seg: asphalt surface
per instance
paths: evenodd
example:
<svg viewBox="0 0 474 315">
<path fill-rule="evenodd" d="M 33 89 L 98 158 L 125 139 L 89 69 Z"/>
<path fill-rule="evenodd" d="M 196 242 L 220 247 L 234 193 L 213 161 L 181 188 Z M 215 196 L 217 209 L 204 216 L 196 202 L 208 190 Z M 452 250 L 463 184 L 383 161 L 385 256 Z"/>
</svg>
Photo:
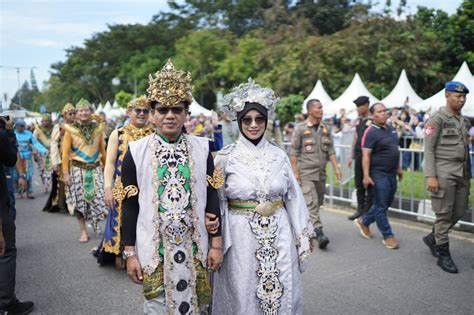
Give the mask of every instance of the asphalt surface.
<svg viewBox="0 0 474 315">
<path fill-rule="evenodd" d="M 353 223 L 346 218 L 349 210 L 325 209 L 322 213 L 325 233 L 330 237 L 330 244 L 325 251 L 318 250 L 310 256 L 310 266 L 303 276 L 304 306 L 305 314 L 474 314 L 474 235 L 458 232 L 451 234 L 451 253 L 460 270 L 459 274 L 449 274 L 442 271 L 420 239 L 431 230 L 429 226 L 420 223 L 391 219 L 393 230 L 401 246 L 398 250 L 388 250 L 383 245 L 381 236 L 375 226 L 371 227 L 375 239 L 369 240 L 362 238 Z M 46 213 L 41 211 L 47 197 L 36 180 L 35 200 L 17 200 L 17 294 L 19 299 L 34 301 L 36 314 L 142 314 L 141 287 L 132 283 L 128 278 L 125 271 L 116 271 L 113 266 L 100 267 L 90 252 L 91 248 L 98 245 L 99 240 L 89 228 L 90 241 L 84 245 L 78 242 L 79 228 L 75 218 L 66 213 Z"/>
</svg>

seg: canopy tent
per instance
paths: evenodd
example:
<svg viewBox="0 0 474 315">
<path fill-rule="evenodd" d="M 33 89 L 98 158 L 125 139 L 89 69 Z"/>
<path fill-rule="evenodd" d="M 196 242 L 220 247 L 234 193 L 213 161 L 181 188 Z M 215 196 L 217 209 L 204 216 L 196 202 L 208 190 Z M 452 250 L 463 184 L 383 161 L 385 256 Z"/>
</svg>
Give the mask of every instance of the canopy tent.
<svg viewBox="0 0 474 315">
<path fill-rule="evenodd" d="M 474 79 L 472 74 L 466 62 L 464 62 L 453 79 L 453 81 L 457 81 L 461 82 L 467 86 L 470 92 L 467 96 L 466 102 L 461 113 L 466 116 L 474 117 Z M 431 110 L 432 113 L 440 108 L 440 107 L 445 106 L 446 101 L 445 96 L 445 90 L 443 89 L 437 93 L 429 98 L 417 104 L 413 107 L 418 111 L 426 111 Z"/>
<path fill-rule="evenodd" d="M 370 104 L 380 101 L 374 96 L 373 96 L 365 86 L 360 77 L 358 73 L 356 73 L 353 78 L 351 83 L 343 93 L 330 104 L 332 105 L 323 107 L 325 115 L 335 115 L 343 108 L 348 112 L 355 111 L 356 107 L 354 103 L 354 100 L 363 94 L 369 98 Z"/>
<path fill-rule="evenodd" d="M 306 107 L 306 103 L 311 99 L 319 99 L 325 108 L 331 104 L 332 103 L 332 99 L 328 94 L 324 88 L 322 83 L 321 80 L 318 80 L 315 86 L 312 91 L 306 99 L 304 100 L 303 105 L 302 112 L 305 113 L 307 112 Z"/>
<path fill-rule="evenodd" d="M 190 106 L 189 110 L 191 114 L 191 116 L 197 116 L 201 114 L 205 115 L 203 116 L 209 116 L 209 118 L 212 114 L 212 112 L 202 106 L 193 98 L 193 101 L 191 105 Z"/>
<path fill-rule="evenodd" d="M 98 113 L 104 110 L 102 109 L 104 108 L 102 104 L 100 102 L 96 109 L 97 114 Z"/>
<path fill-rule="evenodd" d="M 104 106 L 102 111 L 107 114 L 112 108 L 112 106 L 108 100 Z"/>
<path fill-rule="evenodd" d="M 385 104 L 389 108 L 397 107 L 401 107 L 405 105 L 412 106 L 424 100 L 414 91 L 411 85 L 406 74 L 406 71 L 403 69 L 397 82 L 394 88 L 387 97 L 384 98 L 381 102 Z"/>
<path fill-rule="evenodd" d="M 115 100 L 109 111 L 104 111 L 107 117 L 108 118 L 115 119 L 125 115 L 126 111 L 126 109 L 125 108 L 121 108 Z M 110 103 L 109 104 L 110 106 Z"/>
</svg>

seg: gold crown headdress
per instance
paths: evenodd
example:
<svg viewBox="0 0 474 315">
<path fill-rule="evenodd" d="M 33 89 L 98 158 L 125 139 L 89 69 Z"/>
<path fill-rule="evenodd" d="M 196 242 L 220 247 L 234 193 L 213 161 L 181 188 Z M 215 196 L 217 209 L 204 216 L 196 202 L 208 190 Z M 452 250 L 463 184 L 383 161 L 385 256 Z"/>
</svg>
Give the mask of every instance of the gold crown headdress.
<svg viewBox="0 0 474 315">
<path fill-rule="evenodd" d="M 176 70 L 170 58 L 161 71 L 157 71 L 154 78 L 150 73 L 149 77 L 148 98 L 149 102 L 155 101 L 165 106 L 172 106 L 182 102 L 186 102 L 191 105 L 192 100 L 192 96 L 191 92 L 194 87 L 191 85 L 192 79 L 191 75 L 188 71 L 187 73 L 181 70 Z"/>
<path fill-rule="evenodd" d="M 71 103 L 67 102 L 69 103 L 66 103 L 61 112 L 63 114 L 64 114 L 70 111 L 75 111 L 75 106 Z"/>
<path fill-rule="evenodd" d="M 147 96 L 141 96 L 139 97 L 134 99 L 127 104 L 127 110 L 138 107 L 147 107 L 149 108 L 150 106 L 146 97 Z"/>
<path fill-rule="evenodd" d="M 268 109 L 268 115 L 270 118 L 274 114 L 276 103 L 281 99 L 274 96 L 274 91 L 270 88 L 265 88 L 256 83 L 250 78 L 248 78 L 248 82 L 241 84 L 223 97 L 221 108 L 228 116 L 231 120 L 235 120 L 237 118 L 237 114 L 243 110 L 246 103 L 257 103 Z"/>
</svg>

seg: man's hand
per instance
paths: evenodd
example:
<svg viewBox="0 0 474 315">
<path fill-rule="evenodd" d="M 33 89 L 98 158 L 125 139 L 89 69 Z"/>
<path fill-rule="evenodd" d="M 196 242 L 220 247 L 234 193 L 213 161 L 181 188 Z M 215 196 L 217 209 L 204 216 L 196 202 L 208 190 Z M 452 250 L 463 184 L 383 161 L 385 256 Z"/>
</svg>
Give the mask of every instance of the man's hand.
<svg viewBox="0 0 474 315">
<path fill-rule="evenodd" d="M 5 124 L 5 129 L 10 131 L 13 130 L 14 122 L 14 118 L 13 120 L 10 116 L 9 120 L 6 120 L 5 117 L 1 117 L 0 115 L 0 120 L 2 120 Z"/>
<path fill-rule="evenodd" d="M 219 225 L 220 225 L 219 220 L 215 214 L 210 213 L 206 213 L 205 218 L 205 223 L 207 231 L 209 234 L 213 235 L 217 233 Z"/>
<path fill-rule="evenodd" d="M 337 168 L 335 172 L 337 181 L 340 182 L 342 180 L 342 176 L 341 172 L 339 168 Z"/>
<path fill-rule="evenodd" d="M 26 190 L 27 186 L 27 180 L 23 177 L 19 177 L 18 180 L 18 184 L 19 188 L 23 191 Z"/>
<path fill-rule="evenodd" d="M 112 188 L 110 187 L 106 187 L 105 190 L 105 195 L 104 197 L 106 206 L 110 209 L 113 209 L 114 205 L 113 195 Z"/>
<path fill-rule="evenodd" d="M 222 250 L 221 248 L 216 248 L 212 247 L 209 249 L 208 256 L 207 265 L 212 271 L 216 271 L 220 266 L 222 262 L 223 257 Z"/>
<path fill-rule="evenodd" d="M 365 177 L 363 179 L 363 185 L 366 189 L 367 188 L 371 185 L 374 185 L 374 183 L 371 177 L 369 176 Z"/>
<path fill-rule="evenodd" d="M 403 172 L 400 168 L 397 172 L 397 174 L 400 182 L 401 180 L 402 182 L 403 176 Z"/>
<path fill-rule="evenodd" d="M 3 256 L 5 252 L 6 245 L 3 233 L 3 231 L 0 231 L 0 256 Z"/>
<path fill-rule="evenodd" d="M 63 175 L 63 181 L 66 186 L 70 186 L 70 177 L 69 173 L 65 172 Z"/>
<path fill-rule="evenodd" d="M 309 246 L 310 244 L 310 252 L 314 252 L 314 251 L 316 247 L 316 240 L 313 236 L 309 241 L 310 242 Z"/>
<path fill-rule="evenodd" d="M 348 167 L 351 168 L 353 163 L 353 159 L 351 157 L 348 161 Z"/>
<path fill-rule="evenodd" d="M 127 257 L 126 264 L 127 274 L 134 283 L 138 284 L 142 284 L 143 280 L 142 272 L 141 270 L 141 266 L 136 256 L 132 256 L 128 258 Z"/>
<path fill-rule="evenodd" d="M 427 181 L 427 190 L 430 192 L 435 193 L 437 192 L 439 188 L 439 184 L 437 178 L 438 177 L 430 176 Z"/>
</svg>

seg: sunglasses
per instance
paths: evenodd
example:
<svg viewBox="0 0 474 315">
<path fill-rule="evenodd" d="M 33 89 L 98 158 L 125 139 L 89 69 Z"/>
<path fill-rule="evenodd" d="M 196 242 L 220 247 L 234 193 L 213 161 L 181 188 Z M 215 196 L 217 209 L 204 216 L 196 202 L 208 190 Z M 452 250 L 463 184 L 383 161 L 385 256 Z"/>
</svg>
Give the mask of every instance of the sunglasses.
<svg viewBox="0 0 474 315">
<path fill-rule="evenodd" d="M 149 114 L 150 110 L 146 108 L 144 109 L 138 108 L 134 108 L 134 110 L 136 114 L 140 114 L 142 113 L 146 115 L 147 114 Z"/>
<path fill-rule="evenodd" d="M 74 111 L 70 111 L 72 112 L 68 112 L 65 114 L 70 115 L 74 115 L 77 113 Z"/>
<path fill-rule="evenodd" d="M 254 119 L 250 117 L 245 117 L 242 119 L 242 123 L 247 126 L 249 126 L 251 125 L 253 121 L 258 125 L 261 125 L 265 123 L 266 119 L 264 117 L 260 116 Z"/>
<path fill-rule="evenodd" d="M 168 114 L 170 110 L 172 113 L 178 115 L 182 113 L 186 109 L 183 107 L 160 107 L 155 109 L 159 114 L 164 115 Z"/>
</svg>

